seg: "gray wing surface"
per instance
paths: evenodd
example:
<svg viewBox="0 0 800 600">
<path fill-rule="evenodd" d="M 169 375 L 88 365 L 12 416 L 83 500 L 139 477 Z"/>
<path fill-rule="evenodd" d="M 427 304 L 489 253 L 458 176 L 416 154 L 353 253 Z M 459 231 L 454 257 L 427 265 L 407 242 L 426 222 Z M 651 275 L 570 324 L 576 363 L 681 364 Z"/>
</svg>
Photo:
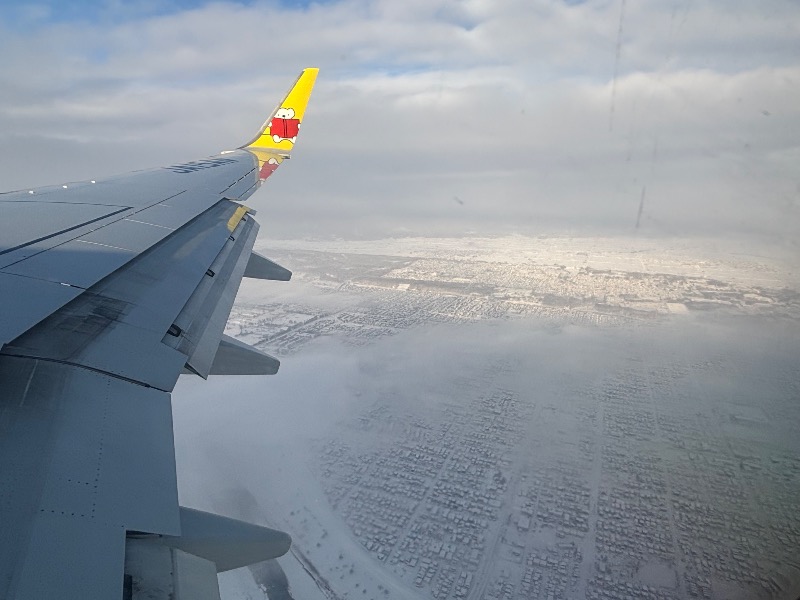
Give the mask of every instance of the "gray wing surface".
<svg viewBox="0 0 800 600">
<path fill-rule="evenodd" d="M 281 555 L 289 549 L 290 537 L 279 532 L 178 506 L 170 394 L 180 374 L 275 373 L 279 361 L 222 334 L 243 275 L 286 280 L 288 271 L 251 252 L 258 230 L 253 211 L 241 204 L 261 184 L 263 156 L 244 148 L 199 161 L 93 182 L 0 194 L 0 512 L 0 598 L 219 598 L 215 573 Z"/>
</svg>

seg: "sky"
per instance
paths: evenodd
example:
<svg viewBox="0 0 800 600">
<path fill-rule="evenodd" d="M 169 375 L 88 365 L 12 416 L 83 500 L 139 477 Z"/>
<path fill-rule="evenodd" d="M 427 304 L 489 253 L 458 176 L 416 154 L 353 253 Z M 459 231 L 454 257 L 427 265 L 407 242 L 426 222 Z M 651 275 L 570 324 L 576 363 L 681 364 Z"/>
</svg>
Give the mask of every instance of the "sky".
<svg viewBox="0 0 800 600">
<path fill-rule="evenodd" d="M 755 239 L 796 252 L 800 212 L 800 4 L 792 0 L 678 0 L 628 2 L 623 0 L 369 0 L 210 2 L 195 0 L 2 2 L 0 20 L 0 189 L 9 190 L 87 179 L 202 157 L 238 146 L 251 138 L 303 66 L 322 69 L 293 159 L 249 203 L 259 210 L 263 236 L 371 238 L 409 235 L 594 234 Z"/>
</svg>

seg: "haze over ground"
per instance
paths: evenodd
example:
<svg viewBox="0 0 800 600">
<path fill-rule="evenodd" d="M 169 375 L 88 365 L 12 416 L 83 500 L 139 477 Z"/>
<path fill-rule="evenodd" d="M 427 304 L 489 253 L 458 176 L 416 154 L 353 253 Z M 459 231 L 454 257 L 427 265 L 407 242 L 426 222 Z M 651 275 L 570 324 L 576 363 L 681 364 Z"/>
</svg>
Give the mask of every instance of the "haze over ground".
<svg viewBox="0 0 800 600">
<path fill-rule="evenodd" d="M 174 397 L 183 500 L 287 529 L 294 537 L 293 555 L 282 559 L 294 585 L 312 584 L 299 564 L 310 565 L 329 597 L 381 597 L 388 588 L 394 598 L 651 598 L 790 598 L 799 585 L 796 496 L 800 491 L 800 456 L 794 431 L 800 419 L 798 325 L 800 298 L 791 266 L 752 255 L 709 252 L 699 241 L 680 247 L 661 240 L 508 236 L 499 238 L 412 238 L 353 241 L 288 240 L 261 244 L 259 250 L 296 270 L 291 284 L 249 281 L 242 286 L 227 332 L 282 358 L 284 367 L 276 378 L 183 380 Z M 225 579 L 227 598 L 260 597 L 246 571 Z"/>
</svg>

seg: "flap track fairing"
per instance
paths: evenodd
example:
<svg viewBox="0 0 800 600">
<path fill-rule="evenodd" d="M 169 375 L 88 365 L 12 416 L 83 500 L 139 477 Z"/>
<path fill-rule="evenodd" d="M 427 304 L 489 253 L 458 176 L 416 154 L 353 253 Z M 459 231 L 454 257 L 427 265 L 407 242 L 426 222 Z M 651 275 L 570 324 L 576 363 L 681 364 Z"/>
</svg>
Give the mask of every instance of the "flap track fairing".
<svg viewBox="0 0 800 600">
<path fill-rule="evenodd" d="M 268 280 L 287 281 L 291 280 L 292 272 L 256 252 L 252 252 L 248 262 L 244 273 L 244 277 L 256 279 Z"/>
<path fill-rule="evenodd" d="M 271 375 L 277 373 L 280 365 L 279 360 L 255 348 L 227 335 L 223 335 L 209 373 L 211 375 Z"/>
</svg>

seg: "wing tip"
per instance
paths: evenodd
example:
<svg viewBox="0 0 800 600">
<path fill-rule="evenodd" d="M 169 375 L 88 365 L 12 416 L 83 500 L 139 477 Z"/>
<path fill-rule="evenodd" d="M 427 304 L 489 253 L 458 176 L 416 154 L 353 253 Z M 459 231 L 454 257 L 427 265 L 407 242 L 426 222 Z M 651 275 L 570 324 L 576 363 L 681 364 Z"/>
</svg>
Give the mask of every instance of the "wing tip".
<svg viewBox="0 0 800 600">
<path fill-rule="evenodd" d="M 248 143 L 240 147 L 246 149 L 258 149 L 278 151 L 288 154 L 293 149 L 319 70 L 315 67 L 307 67 L 302 70 L 290 89 L 262 126 L 258 134 Z"/>
</svg>

